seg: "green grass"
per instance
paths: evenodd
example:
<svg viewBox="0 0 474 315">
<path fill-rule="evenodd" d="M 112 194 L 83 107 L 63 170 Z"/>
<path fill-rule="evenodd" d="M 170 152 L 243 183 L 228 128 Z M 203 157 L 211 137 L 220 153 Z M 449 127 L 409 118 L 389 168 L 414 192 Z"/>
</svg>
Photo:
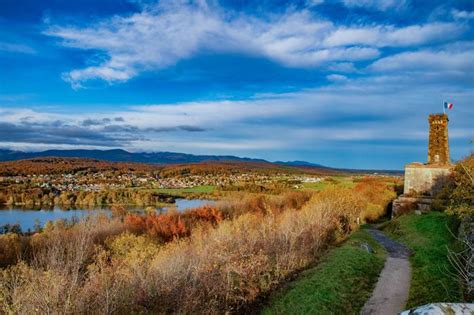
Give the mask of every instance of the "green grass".
<svg viewBox="0 0 474 315">
<path fill-rule="evenodd" d="M 332 249 L 317 266 L 304 272 L 294 281 L 285 288 L 277 292 L 270 297 L 268 305 L 263 309 L 262 314 L 358 314 L 366 301 L 371 295 L 384 264 L 385 253 L 382 247 L 363 229 L 354 233 L 342 246 Z M 375 249 L 376 253 L 372 255 L 359 247 L 363 242 L 367 242 Z"/>
<path fill-rule="evenodd" d="M 177 195 L 185 194 L 190 193 L 213 193 L 216 187 L 211 185 L 204 185 L 202 186 L 197 186 L 189 188 L 179 188 L 175 189 L 169 188 L 162 188 L 154 189 L 152 190 L 158 193 L 163 193 Z"/>
<path fill-rule="evenodd" d="M 432 212 L 424 215 L 419 215 L 413 214 L 402 216 L 397 219 L 392 221 L 385 229 L 388 234 L 395 239 L 407 245 L 414 251 L 414 255 L 410 257 L 412 269 L 412 277 L 409 298 L 406 306 L 409 308 L 429 303 L 438 302 L 460 302 L 460 285 L 450 273 L 455 273 L 447 258 L 447 246 L 452 247 L 455 241 L 449 229 L 455 227 L 455 220 L 444 213 L 436 212 Z"/>
<path fill-rule="evenodd" d="M 330 180 L 324 180 L 320 182 L 314 183 L 302 183 L 302 189 L 307 189 L 316 190 L 318 191 L 323 190 L 329 187 L 334 187 L 334 186 L 338 187 L 347 188 L 352 188 L 356 185 L 355 184 L 352 177 L 342 176 L 332 176 L 331 175 Z"/>
<path fill-rule="evenodd" d="M 321 181 L 322 182 L 310 183 L 302 183 L 302 189 L 308 189 L 317 190 L 319 191 L 324 189 L 327 188 L 329 184 L 327 182 Z"/>
</svg>

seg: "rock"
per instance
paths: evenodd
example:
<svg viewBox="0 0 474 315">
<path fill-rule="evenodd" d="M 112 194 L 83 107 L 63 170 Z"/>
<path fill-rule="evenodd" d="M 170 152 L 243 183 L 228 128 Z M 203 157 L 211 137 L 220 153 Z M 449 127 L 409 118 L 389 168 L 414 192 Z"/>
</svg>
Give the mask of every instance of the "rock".
<svg viewBox="0 0 474 315">
<path fill-rule="evenodd" d="M 434 304 L 429 304 L 421 306 L 402 312 L 400 315 L 455 315 L 470 315 L 474 313 L 474 304 L 470 303 L 432 303 Z"/>
<path fill-rule="evenodd" d="M 373 248 L 367 243 L 362 243 L 360 246 L 361 248 L 369 253 L 373 253 L 375 252 Z"/>
</svg>

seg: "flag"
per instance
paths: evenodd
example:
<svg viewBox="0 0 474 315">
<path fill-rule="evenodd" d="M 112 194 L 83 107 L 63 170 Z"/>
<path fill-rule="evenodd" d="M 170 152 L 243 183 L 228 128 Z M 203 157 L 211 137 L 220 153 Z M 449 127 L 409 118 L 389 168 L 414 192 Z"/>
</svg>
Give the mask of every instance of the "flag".
<svg viewBox="0 0 474 315">
<path fill-rule="evenodd" d="M 453 109 L 453 105 L 452 103 L 444 102 L 444 108 L 447 109 L 451 109 L 449 110 Z"/>
</svg>

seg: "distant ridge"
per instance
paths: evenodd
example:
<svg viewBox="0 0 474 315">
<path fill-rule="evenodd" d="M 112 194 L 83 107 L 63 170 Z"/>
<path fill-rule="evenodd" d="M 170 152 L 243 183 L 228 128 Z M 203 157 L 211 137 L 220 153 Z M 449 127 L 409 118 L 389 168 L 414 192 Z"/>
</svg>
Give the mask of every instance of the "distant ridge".
<svg viewBox="0 0 474 315">
<path fill-rule="evenodd" d="M 330 168 L 322 165 L 304 161 L 289 161 L 285 162 L 281 161 L 276 161 L 275 164 L 290 166 L 294 166 L 309 167 L 326 168 Z"/>
<path fill-rule="evenodd" d="M 267 163 L 284 167 L 293 167 L 303 169 L 318 169 L 332 171 L 339 171 L 351 173 L 374 173 L 400 175 L 403 171 L 381 170 L 366 170 L 344 169 L 333 168 L 317 164 L 304 161 L 282 161 L 272 162 L 262 159 L 256 159 L 226 155 L 196 155 L 183 153 L 169 152 L 139 152 L 133 153 L 122 149 L 102 150 L 49 150 L 38 152 L 27 152 L 4 149 L 0 149 L 0 161 L 13 161 L 29 159 L 49 157 L 74 158 L 93 159 L 112 162 L 129 162 L 151 164 L 160 164 L 164 165 L 181 164 L 208 162 L 246 162 Z"/>
<path fill-rule="evenodd" d="M 201 155 L 197 155 L 171 152 L 156 152 L 150 153 L 144 152 L 132 153 L 121 149 L 105 150 L 50 150 L 38 152 L 28 152 L 8 150 L 4 150 L 0 149 L 0 161 L 11 161 L 43 157 L 84 158 L 115 162 L 131 162 L 155 164 L 177 164 L 196 163 L 208 161 L 227 161 L 250 162 L 269 162 L 262 159 L 243 158 L 235 156 Z"/>
</svg>

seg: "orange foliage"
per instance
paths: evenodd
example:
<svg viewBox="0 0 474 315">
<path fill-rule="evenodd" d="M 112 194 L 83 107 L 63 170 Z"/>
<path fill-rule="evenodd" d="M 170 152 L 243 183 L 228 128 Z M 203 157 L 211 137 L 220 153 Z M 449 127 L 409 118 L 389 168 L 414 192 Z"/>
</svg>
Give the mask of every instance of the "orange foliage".
<svg viewBox="0 0 474 315">
<path fill-rule="evenodd" d="M 149 173 L 155 171 L 159 171 L 163 167 L 141 163 L 123 162 L 109 162 L 92 159 L 70 158 L 63 158 L 47 157 L 45 158 L 36 158 L 27 160 L 0 162 L 0 175 L 5 176 L 39 174 L 59 174 L 83 172 L 88 172 L 92 173 L 101 172 L 115 172 L 118 174 L 141 173 Z"/>
<path fill-rule="evenodd" d="M 354 191 L 359 194 L 363 197 L 369 202 L 374 204 L 379 205 L 385 208 L 391 200 L 395 197 L 394 189 L 388 185 L 386 181 L 383 181 L 377 178 L 365 177 L 358 182 L 354 188 Z"/>
<path fill-rule="evenodd" d="M 174 239 L 189 236 L 193 228 L 199 225 L 204 225 L 208 224 L 215 225 L 222 221 L 223 217 L 221 212 L 216 208 L 209 206 L 205 206 L 188 210 L 182 213 L 172 212 L 161 214 L 155 214 L 155 213 L 143 215 L 130 214 L 126 216 L 124 222 L 127 230 L 136 234 L 145 233 L 149 235 L 160 239 L 165 242 L 168 242 Z"/>
<path fill-rule="evenodd" d="M 249 213 L 261 215 L 263 216 L 269 214 L 277 215 L 287 210 L 300 210 L 312 197 L 312 192 L 288 192 L 278 195 L 254 194 L 246 194 L 227 199 L 220 202 L 218 204 L 219 209 L 225 213 L 228 218 L 235 218 L 243 214 Z"/>
</svg>

